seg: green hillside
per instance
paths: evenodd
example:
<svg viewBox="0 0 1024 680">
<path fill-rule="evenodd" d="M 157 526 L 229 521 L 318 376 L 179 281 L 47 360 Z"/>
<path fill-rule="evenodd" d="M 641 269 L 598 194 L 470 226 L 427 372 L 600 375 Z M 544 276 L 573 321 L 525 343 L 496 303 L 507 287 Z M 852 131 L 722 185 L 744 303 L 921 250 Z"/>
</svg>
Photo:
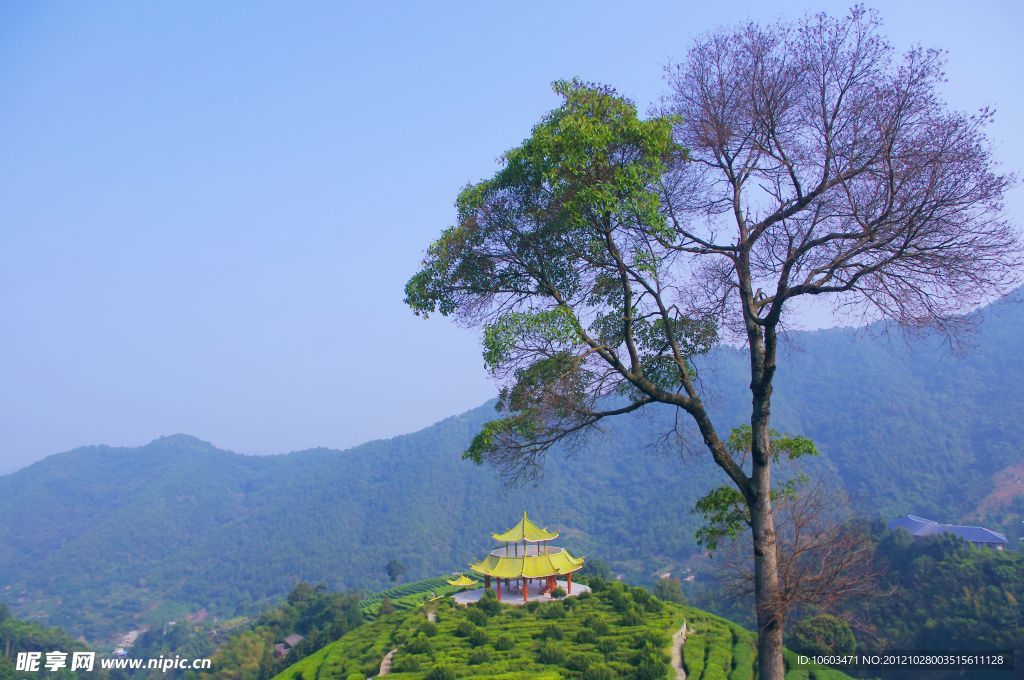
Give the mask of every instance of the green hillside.
<svg viewBox="0 0 1024 680">
<path fill-rule="evenodd" d="M 674 678 L 670 661 L 673 634 L 686 622 L 689 633 L 682 653 L 687 677 L 695 680 L 748 679 L 754 674 L 754 635 L 729 621 L 693 608 L 662 602 L 644 590 L 609 582 L 590 594 L 522 607 L 503 606 L 492 599 L 470 607 L 454 606 L 450 599 L 383 616 L 354 630 L 275 676 L 279 680 L 315 680 L 319 678 L 365 678 L 376 674 L 385 655 L 393 649 L 391 678 L 501 678 L 525 680 L 575 678 L 594 680 L 634 679 L 638 680 Z M 848 677 L 833 670 L 792 668 L 787 677 L 828 680 Z M 436 623 L 428 621 L 428 612 L 436 619 Z"/>
<path fill-rule="evenodd" d="M 657 409 L 613 421 L 577 449 L 554 451 L 538 486 L 506 490 L 493 471 L 460 461 L 459 454 L 493 410 L 489 404 L 415 433 L 341 452 L 323 449 L 266 457 L 240 456 L 185 435 L 166 437 L 139 448 L 86 447 L 54 456 L 0 479 L 0 599 L 20 615 L 98 640 L 144 623 L 165 621 L 205 607 L 213 617 L 256 611 L 261 603 L 282 597 L 299 581 L 324 582 L 330 590 L 378 590 L 389 583 L 383 567 L 393 557 L 405 563 L 411 580 L 459 568 L 487 548 L 489 532 L 508 527 L 522 510 L 557 528 L 573 552 L 602 559 L 633 582 L 648 582 L 657 569 L 680 571 L 698 554 L 693 537 L 698 521 L 690 512 L 696 499 L 724 478 L 707 461 L 695 437 L 691 454 L 657 445 L 662 434 L 672 425 L 672 413 Z M 794 334 L 788 338 L 776 384 L 776 428 L 813 437 L 823 454 L 810 473 L 849 492 L 859 510 L 880 518 L 910 512 L 941 520 L 984 519 L 1014 537 L 1024 514 L 1024 498 L 1004 471 L 1021 462 L 1019 443 L 1024 437 L 1024 365 L 1014 359 L 1024 351 L 1024 309 L 1016 298 L 983 310 L 980 330 L 964 357 L 950 354 L 937 337 L 904 341 L 868 331 L 833 330 Z M 740 422 L 747 408 L 743 354 L 723 347 L 700 365 L 710 410 L 722 431 Z"/>
</svg>

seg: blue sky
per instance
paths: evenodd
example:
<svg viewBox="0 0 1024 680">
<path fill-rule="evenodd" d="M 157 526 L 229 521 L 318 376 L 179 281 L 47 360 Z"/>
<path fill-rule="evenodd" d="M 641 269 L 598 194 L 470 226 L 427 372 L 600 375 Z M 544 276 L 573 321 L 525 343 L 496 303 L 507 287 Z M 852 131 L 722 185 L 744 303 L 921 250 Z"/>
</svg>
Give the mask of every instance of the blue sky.
<svg viewBox="0 0 1024 680">
<path fill-rule="evenodd" d="M 274 453 L 322 445 L 338 448 L 414 430 L 479 404 L 495 393 L 482 368 L 477 336 L 439 318 L 424 322 L 404 308 L 402 289 L 430 240 L 453 219 L 453 199 L 463 183 L 492 174 L 498 154 L 522 140 L 538 117 L 557 104 L 548 83 L 572 76 L 613 84 L 645 108 L 662 92 L 661 67 L 670 58 L 682 56 L 693 35 L 723 23 L 797 15 L 807 10 L 845 11 L 846 3 L 341 3 L 167 2 L 59 3 L 19 2 L 0 6 L 0 474 L 60 450 L 86 444 L 138 445 L 166 433 L 187 432 L 242 453 Z M 947 98 L 955 108 L 998 107 L 991 133 L 1007 170 L 1020 171 L 1024 146 L 1017 128 L 1024 117 L 1020 36 L 1024 13 L 1016 2 L 902 2 L 880 6 L 890 38 L 900 49 L 916 43 L 949 49 Z M 1012 216 L 1022 215 L 1022 191 L 1016 188 L 1008 201 Z"/>
</svg>

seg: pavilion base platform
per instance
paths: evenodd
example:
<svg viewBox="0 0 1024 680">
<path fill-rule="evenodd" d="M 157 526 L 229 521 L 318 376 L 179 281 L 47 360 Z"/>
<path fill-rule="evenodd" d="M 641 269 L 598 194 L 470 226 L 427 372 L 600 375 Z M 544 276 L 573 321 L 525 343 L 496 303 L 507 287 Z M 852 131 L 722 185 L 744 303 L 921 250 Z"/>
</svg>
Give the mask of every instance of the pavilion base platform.
<svg viewBox="0 0 1024 680">
<path fill-rule="evenodd" d="M 510 583 L 508 587 L 502 584 L 502 604 L 517 605 L 522 605 L 528 602 L 543 602 L 553 600 L 549 592 L 540 592 L 544 584 L 544 579 L 535 579 L 529 583 L 526 602 L 524 600 L 522 591 L 518 583 Z M 478 602 L 483 596 L 486 588 L 478 588 L 473 590 L 469 590 L 456 593 L 452 597 L 456 604 L 466 605 Z M 584 592 L 590 592 L 590 587 L 584 584 L 572 582 L 572 594 L 566 597 L 572 597 Z M 566 580 L 556 580 L 556 586 L 561 587 L 564 592 L 568 590 Z"/>
</svg>

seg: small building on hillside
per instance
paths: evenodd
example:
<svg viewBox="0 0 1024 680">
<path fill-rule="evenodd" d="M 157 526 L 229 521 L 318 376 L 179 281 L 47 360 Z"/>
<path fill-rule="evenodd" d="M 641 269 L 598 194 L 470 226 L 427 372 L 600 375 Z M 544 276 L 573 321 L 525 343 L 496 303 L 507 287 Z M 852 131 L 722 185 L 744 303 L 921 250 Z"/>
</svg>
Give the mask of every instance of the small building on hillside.
<svg viewBox="0 0 1024 680">
<path fill-rule="evenodd" d="M 888 528 L 893 529 L 903 528 L 916 538 L 938 534 L 953 534 L 978 547 L 987 547 L 999 550 L 1004 550 L 1008 540 L 1005 535 L 982 527 L 944 524 L 914 515 L 909 515 L 891 521 Z"/>
<path fill-rule="evenodd" d="M 293 633 L 285 638 L 283 642 L 274 645 L 274 657 L 281 658 L 285 656 L 297 645 L 304 640 L 303 636 Z"/>
</svg>

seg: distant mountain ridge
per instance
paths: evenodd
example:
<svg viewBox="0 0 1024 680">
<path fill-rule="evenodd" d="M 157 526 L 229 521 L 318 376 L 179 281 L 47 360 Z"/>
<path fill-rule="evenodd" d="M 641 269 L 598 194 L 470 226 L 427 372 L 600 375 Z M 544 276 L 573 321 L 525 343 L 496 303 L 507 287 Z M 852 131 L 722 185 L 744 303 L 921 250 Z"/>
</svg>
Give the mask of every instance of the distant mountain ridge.
<svg viewBox="0 0 1024 680">
<path fill-rule="evenodd" d="M 465 463 L 458 456 L 483 422 L 494 417 L 493 405 L 487 404 L 417 432 L 340 451 L 317 449 L 276 456 L 241 456 L 187 435 L 171 435 L 137 448 L 85 447 L 53 456 L 0 478 L 0 599 L 20 614 L 93 636 L 205 607 L 217 614 L 233 613 L 286 592 L 298 579 L 326 582 L 330 588 L 377 588 L 385 584 L 384 564 L 394 557 L 406 563 L 410 579 L 461 568 L 488 547 L 489 532 L 509 527 L 522 510 L 562 532 L 567 547 L 603 559 L 630 578 L 643 581 L 657 569 L 676 569 L 695 552 L 693 501 L 724 478 L 695 445 L 685 461 L 653 450 L 673 415 L 663 408 L 611 421 L 576 452 L 554 451 L 539 486 L 505 490 L 493 470 Z M 982 322 L 973 349 L 964 357 L 952 356 L 937 337 L 912 342 L 842 329 L 793 334 L 780 361 L 774 412 L 775 428 L 812 437 L 824 454 L 812 474 L 847 490 L 859 510 L 884 517 L 913 513 L 948 522 L 974 515 L 997 487 L 998 475 L 1023 461 L 1018 443 L 1024 438 L 1024 370 L 1024 310 L 1021 291 L 979 312 Z M 744 420 L 748 405 L 744 354 L 723 347 L 700 363 L 714 420 L 723 433 Z M 1011 498 L 985 519 L 1004 532 L 1024 517 L 1024 500 Z"/>
</svg>

